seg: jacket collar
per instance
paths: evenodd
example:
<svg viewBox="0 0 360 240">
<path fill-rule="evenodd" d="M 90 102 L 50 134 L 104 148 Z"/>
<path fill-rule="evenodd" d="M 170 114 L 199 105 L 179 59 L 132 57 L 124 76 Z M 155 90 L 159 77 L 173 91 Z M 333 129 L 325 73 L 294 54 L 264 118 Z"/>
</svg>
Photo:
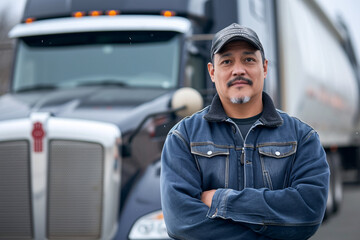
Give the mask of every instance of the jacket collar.
<svg viewBox="0 0 360 240">
<path fill-rule="evenodd" d="M 273 102 L 270 97 L 267 93 L 263 92 L 262 94 L 263 106 L 263 113 L 259 120 L 266 126 L 271 127 L 277 127 L 283 124 L 283 120 L 279 114 L 276 110 L 274 105 Z M 218 122 L 227 120 L 228 118 L 224 110 L 218 94 L 216 94 L 213 99 L 209 109 L 208 113 L 206 113 L 204 117 L 207 121 L 214 122 Z"/>
</svg>

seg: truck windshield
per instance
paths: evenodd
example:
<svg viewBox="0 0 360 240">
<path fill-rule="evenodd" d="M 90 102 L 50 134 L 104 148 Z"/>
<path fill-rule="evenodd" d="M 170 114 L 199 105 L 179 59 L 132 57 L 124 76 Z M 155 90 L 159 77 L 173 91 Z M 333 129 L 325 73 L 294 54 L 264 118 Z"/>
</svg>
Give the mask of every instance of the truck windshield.
<svg viewBox="0 0 360 240">
<path fill-rule="evenodd" d="M 135 87 L 172 88 L 176 86 L 179 72 L 180 56 L 180 34 L 175 32 L 134 31 L 130 32 L 99 32 L 64 34 L 20 38 L 17 54 L 12 90 L 16 92 L 23 91 L 44 89 L 67 88 L 89 85 L 114 85 L 122 87 Z"/>
</svg>

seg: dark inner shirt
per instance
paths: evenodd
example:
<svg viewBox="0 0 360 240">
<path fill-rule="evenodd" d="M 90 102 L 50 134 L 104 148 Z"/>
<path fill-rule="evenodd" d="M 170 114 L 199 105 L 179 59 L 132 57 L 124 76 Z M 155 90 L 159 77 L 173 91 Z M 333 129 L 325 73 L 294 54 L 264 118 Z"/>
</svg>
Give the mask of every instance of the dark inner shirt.
<svg viewBox="0 0 360 240">
<path fill-rule="evenodd" d="M 261 117 L 262 113 L 262 112 L 259 114 L 249 118 L 241 119 L 231 118 L 237 125 L 239 127 L 241 135 L 243 135 L 242 136 L 244 140 L 249 130 L 254 123 Z"/>
</svg>

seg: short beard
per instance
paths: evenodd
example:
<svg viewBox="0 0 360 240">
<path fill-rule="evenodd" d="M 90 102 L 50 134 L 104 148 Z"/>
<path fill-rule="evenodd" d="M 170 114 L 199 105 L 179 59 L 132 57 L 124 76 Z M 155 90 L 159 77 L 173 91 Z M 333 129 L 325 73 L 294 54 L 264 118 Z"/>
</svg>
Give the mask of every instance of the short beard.
<svg viewBox="0 0 360 240">
<path fill-rule="evenodd" d="M 246 96 L 244 97 L 237 98 L 235 97 L 230 99 L 230 101 L 234 104 L 244 104 L 249 102 L 250 101 L 250 97 Z"/>
</svg>

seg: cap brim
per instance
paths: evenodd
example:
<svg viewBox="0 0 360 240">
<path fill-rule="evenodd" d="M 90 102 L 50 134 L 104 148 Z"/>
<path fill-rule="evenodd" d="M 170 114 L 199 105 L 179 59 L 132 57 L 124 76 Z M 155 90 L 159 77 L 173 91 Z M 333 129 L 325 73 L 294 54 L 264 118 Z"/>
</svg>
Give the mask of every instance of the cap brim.
<svg viewBox="0 0 360 240">
<path fill-rule="evenodd" d="M 224 46 L 229 43 L 233 41 L 245 41 L 252 45 L 252 46 L 258 50 L 262 50 L 261 49 L 254 41 L 252 41 L 248 38 L 241 36 L 237 35 L 235 36 L 228 36 L 222 39 L 217 48 L 214 52 L 214 54 L 215 54 L 219 53 Z"/>
</svg>

